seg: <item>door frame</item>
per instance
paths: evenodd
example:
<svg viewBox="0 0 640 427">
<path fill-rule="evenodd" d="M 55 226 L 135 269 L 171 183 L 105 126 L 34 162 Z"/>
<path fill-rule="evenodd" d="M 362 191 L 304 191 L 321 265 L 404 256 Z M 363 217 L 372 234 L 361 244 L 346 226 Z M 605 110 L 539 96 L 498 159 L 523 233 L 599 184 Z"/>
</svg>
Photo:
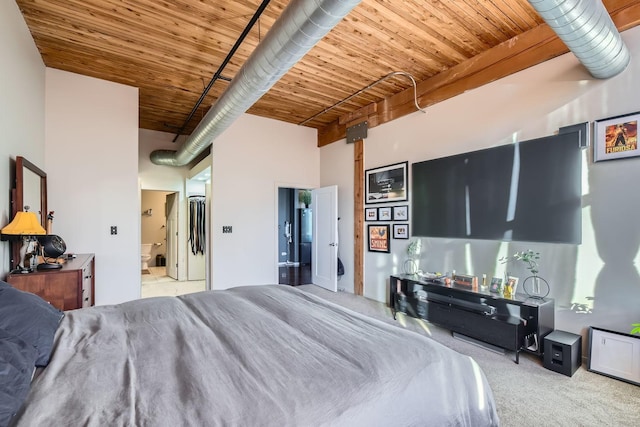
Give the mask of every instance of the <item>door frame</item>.
<svg viewBox="0 0 640 427">
<path fill-rule="evenodd" d="M 183 281 L 187 280 L 186 275 L 186 269 L 184 264 L 181 265 L 187 245 L 186 240 L 186 235 L 187 226 L 185 218 L 189 218 L 186 214 L 186 207 L 184 195 L 185 194 L 184 190 L 169 188 L 144 187 L 139 185 L 139 204 L 138 212 L 141 212 L 142 191 L 158 191 L 168 193 L 177 193 L 178 201 L 178 246 L 176 255 L 178 262 L 178 281 Z M 142 223 L 141 225 L 142 219 L 140 214 L 138 225 L 138 236 L 139 246 L 141 249 Z M 140 281 L 140 286 L 142 285 L 142 281 Z M 139 253 L 142 252 L 140 248 Z"/>
<path fill-rule="evenodd" d="M 273 252 L 273 260 L 272 265 L 274 266 L 273 281 L 272 283 L 277 284 L 279 283 L 279 242 L 278 237 L 279 229 L 278 231 L 279 211 L 279 189 L 282 188 L 305 189 L 311 190 L 319 187 L 318 186 L 306 183 L 292 183 L 276 182 L 274 186 L 274 201 L 275 199 L 274 208 L 273 231 L 274 245 L 275 249 Z"/>
</svg>

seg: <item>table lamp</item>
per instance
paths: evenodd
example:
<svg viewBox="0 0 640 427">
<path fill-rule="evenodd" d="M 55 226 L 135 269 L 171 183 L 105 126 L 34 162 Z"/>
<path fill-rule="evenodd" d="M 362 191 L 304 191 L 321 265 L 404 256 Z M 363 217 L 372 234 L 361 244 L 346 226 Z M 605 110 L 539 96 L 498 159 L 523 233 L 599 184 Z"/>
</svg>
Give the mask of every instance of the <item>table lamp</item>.
<svg viewBox="0 0 640 427">
<path fill-rule="evenodd" d="M 46 231 L 39 222 L 36 213 L 25 210 L 17 212 L 13 220 L 0 231 L 3 240 L 8 240 L 8 238 L 21 238 L 23 242 L 23 246 L 20 250 L 20 262 L 16 272 L 29 272 L 33 271 L 33 265 L 29 268 L 25 268 L 25 256 L 29 247 L 33 243 L 37 243 L 35 236 L 40 235 L 45 235 Z"/>
</svg>

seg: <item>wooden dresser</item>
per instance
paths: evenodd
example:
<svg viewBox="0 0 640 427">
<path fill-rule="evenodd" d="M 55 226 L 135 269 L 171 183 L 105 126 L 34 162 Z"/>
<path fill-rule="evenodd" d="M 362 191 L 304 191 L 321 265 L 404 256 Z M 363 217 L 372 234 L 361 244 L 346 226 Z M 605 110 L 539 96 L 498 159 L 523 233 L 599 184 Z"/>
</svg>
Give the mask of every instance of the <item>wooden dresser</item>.
<svg viewBox="0 0 640 427">
<path fill-rule="evenodd" d="M 61 269 L 37 271 L 25 274 L 9 274 L 5 281 L 18 289 L 36 294 L 61 310 L 70 310 L 87 307 L 94 305 L 94 293 L 95 283 L 94 279 L 95 267 L 94 254 L 76 254 L 76 258 L 66 260 Z"/>
</svg>

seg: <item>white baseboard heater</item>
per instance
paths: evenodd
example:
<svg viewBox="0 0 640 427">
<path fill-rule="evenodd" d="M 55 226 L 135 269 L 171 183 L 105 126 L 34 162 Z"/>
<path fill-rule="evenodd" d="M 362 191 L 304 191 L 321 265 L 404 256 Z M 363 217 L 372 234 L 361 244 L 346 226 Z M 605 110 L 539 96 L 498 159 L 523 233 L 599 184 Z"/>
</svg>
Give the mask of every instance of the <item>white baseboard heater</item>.
<svg viewBox="0 0 640 427">
<path fill-rule="evenodd" d="M 589 334 L 589 370 L 598 373 L 638 385 L 640 385 L 640 336 L 616 332 L 595 327 L 590 327 Z"/>
</svg>

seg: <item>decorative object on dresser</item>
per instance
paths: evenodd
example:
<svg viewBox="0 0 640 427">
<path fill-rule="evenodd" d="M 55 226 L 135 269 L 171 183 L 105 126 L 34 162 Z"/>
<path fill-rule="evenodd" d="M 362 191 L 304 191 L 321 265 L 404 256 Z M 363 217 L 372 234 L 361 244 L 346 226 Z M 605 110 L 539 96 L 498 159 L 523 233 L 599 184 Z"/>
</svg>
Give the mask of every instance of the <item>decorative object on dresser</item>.
<svg viewBox="0 0 640 427">
<path fill-rule="evenodd" d="M 502 283 L 503 279 L 500 277 L 493 277 L 490 282 L 489 291 L 493 293 L 501 293 L 502 291 Z"/>
<path fill-rule="evenodd" d="M 470 289 L 477 290 L 478 284 L 477 277 L 472 275 L 460 274 L 454 274 L 452 278 L 454 286 L 458 286 L 462 287 L 466 289 Z"/>
<path fill-rule="evenodd" d="M 418 273 L 419 269 L 419 261 L 421 250 L 422 243 L 421 239 L 415 239 L 409 243 L 407 247 L 407 251 L 408 259 L 404 263 L 404 270 L 405 274 L 414 274 Z"/>
<path fill-rule="evenodd" d="M 32 272 L 37 262 L 38 250 L 38 244 L 35 236 L 47 234 L 45 230 L 39 223 L 36 214 L 28 211 L 29 206 L 25 206 L 25 210 L 16 212 L 13 221 L 3 228 L 0 233 L 3 241 L 11 239 L 22 241 L 22 246 L 20 250 L 20 260 L 18 265 L 14 272 L 19 273 L 25 273 Z M 27 255 L 29 255 L 29 262 L 27 268 Z"/>
<path fill-rule="evenodd" d="M 512 259 L 523 262 L 532 275 L 524 279 L 522 286 L 523 291 L 529 296 L 535 298 L 544 298 L 549 295 L 550 289 L 548 282 L 544 279 L 538 276 L 539 269 L 538 262 L 540 258 L 540 253 L 529 249 L 525 251 L 516 252 L 510 257 L 502 257 L 498 260 L 503 263 L 507 263 Z M 505 284 L 509 277 L 507 272 Z"/>
<path fill-rule="evenodd" d="M 44 236 L 39 236 L 38 241 L 42 250 L 41 255 L 44 262 L 39 264 L 37 268 L 39 270 L 59 269 L 63 266 L 58 262 L 58 258 L 66 252 L 66 245 L 60 236 L 54 235 L 46 235 Z"/>
<path fill-rule="evenodd" d="M 477 286 L 472 290 L 466 286 L 461 287 L 454 284 L 449 288 L 438 281 L 417 279 L 415 275 L 395 275 L 390 277 L 390 290 L 389 301 L 393 311 L 401 311 L 399 302 L 403 303 L 404 312 L 413 317 L 422 318 L 452 331 L 455 336 L 462 337 L 494 350 L 507 350 L 515 352 L 515 363 L 519 362 L 519 352 L 525 351 L 542 356 L 542 339 L 554 329 L 554 300 L 547 298 L 532 299 L 520 297 L 504 298 L 499 294 L 477 290 Z"/>
<path fill-rule="evenodd" d="M 6 281 L 14 287 L 23 291 L 34 293 L 60 310 L 71 310 L 94 305 L 95 271 L 95 265 L 94 254 L 79 254 L 74 258 L 68 259 L 59 269 L 38 271 L 28 274 L 12 273 L 7 276 Z"/>
</svg>

